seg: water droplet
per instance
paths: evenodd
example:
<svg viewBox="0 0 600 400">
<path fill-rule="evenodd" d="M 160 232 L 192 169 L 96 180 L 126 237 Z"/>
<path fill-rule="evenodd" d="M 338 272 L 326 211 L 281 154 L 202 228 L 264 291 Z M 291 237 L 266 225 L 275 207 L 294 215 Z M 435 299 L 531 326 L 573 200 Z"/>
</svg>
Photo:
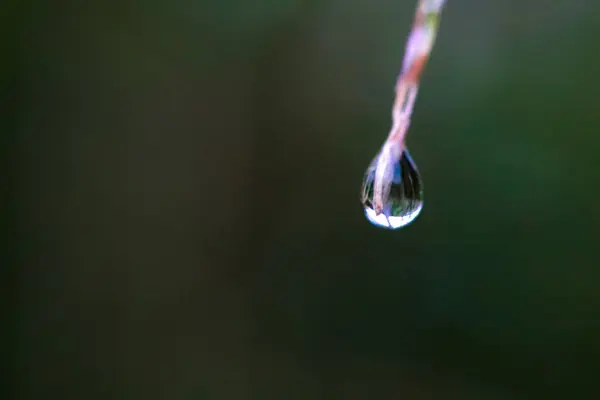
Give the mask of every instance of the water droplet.
<svg viewBox="0 0 600 400">
<path fill-rule="evenodd" d="M 403 149 L 400 159 L 388 155 L 383 159 L 381 153 L 375 157 L 366 172 L 362 189 L 362 201 L 367 219 L 374 225 L 388 229 L 396 229 L 411 223 L 419 214 L 423 205 L 423 184 L 418 170 L 407 149 Z M 376 174 L 381 182 L 376 183 Z"/>
</svg>

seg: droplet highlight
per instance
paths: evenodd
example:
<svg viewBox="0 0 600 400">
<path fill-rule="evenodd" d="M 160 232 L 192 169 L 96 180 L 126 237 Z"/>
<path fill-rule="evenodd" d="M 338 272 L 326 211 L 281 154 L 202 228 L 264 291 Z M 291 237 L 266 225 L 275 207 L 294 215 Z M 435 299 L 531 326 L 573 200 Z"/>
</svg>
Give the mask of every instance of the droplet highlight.
<svg viewBox="0 0 600 400">
<path fill-rule="evenodd" d="M 388 229 L 395 229 L 403 227 L 412 222 L 421 212 L 423 205 L 423 182 L 416 166 L 407 149 L 403 149 L 399 160 L 389 160 L 390 165 L 380 163 L 380 153 L 376 156 L 365 173 L 362 189 L 362 201 L 366 218 L 376 226 Z M 378 200 L 375 191 L 375 183 L 377 168 L 391 169 L 392 173 L 379 174 L 381 179 L 386 179 L 380 183 L 385 189 Z"/>
</svg>

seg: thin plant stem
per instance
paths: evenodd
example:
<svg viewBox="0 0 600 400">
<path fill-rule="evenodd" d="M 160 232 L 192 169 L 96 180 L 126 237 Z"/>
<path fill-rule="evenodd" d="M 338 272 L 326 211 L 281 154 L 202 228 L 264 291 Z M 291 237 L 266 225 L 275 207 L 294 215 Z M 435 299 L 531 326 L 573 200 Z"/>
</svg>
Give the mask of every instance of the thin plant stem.
<svg viewBox="0 0 600 400">
<path fill-rule="evenodd" d="M 392 110 L 392 125 L 387 139 L 382 148 L 377 161 L 373 186 L 373 201 L 375 213 L 379 215 L 383 210 L 383 206 L 386 202 L 389 195 L 395 163 L 399 161 L 405 148 L 405 138 L 410 124 L 410 120 L 419 87 L 420 77 L 430 55 L 437 34 L 441 13 L 446 0 L 419 0 L 417 6 L 412 29 L 408 38 L 406 45 L 402 68 L 396 84 L 396 95 Z"/>
</svg>

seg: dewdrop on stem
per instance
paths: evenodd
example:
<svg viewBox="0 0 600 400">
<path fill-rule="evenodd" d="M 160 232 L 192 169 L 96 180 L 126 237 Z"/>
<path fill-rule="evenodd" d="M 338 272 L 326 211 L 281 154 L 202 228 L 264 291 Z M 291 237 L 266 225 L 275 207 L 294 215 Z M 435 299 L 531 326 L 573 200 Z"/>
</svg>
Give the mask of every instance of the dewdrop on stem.
<svg viewBox="0 0 600 400">
<path fill-rule="evenodd" d="M 362 189 L 362 199 L 365 215 L 370 222 L 379 227 L 390 229 L 400 228 L 412 222 L 419 214 L 423 206 L 423 183 L 417 167 L 406 148 L 400 151 L 399 157 L 388 158 L 385 147 L 374 159 L 365 174 Z M 375 178 L 378 172 L 384 176 L 378 182 Z"/>
<path fill-rule="evenodd" d="M 409 127 L 413 108 L 419 87 L 419 79 L 429 57 L 437 32 L 439 19 L 445 0 L 419 0 L 416 11 L 412 30 L 408 38 L 401 72 L 396 85 L 396 94 L 392 112 L 393 124 L 387 139 L 367 169 L 363 182 L 361 199 L 367 219 L 376 226 L 391 229 L 396 229 L 407 225 L 419 215 L 423 206 L 423 183 L 417 167 L 405 145 L 405 138 Z"/>
</svg>

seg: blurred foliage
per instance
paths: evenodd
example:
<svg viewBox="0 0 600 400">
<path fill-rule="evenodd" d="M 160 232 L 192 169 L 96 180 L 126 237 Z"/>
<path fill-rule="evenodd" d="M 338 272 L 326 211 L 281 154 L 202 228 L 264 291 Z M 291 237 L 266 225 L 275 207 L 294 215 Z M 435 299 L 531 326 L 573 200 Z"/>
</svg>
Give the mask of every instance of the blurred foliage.
<svg viewBox="0 0 600 400">
<path fill-rule="evenodd" d="M 68 2 L 10 2 L 6 15 L 2 82 L 16 97 L 7 110 L 3 148 L 10 156 L 8 221 L 13 223 L 14 301 L 10 310 L 17 398 L 298 399 L 472 399 L 596 398 L 596 365 L 600 355 L 600 270 L 598 241 L 600 214 L 596 205 L 600 115 L 597 109 L 599 52 L 595 52 L 600 2 L 449 1 L 434 52 L 423 79 L 407 143 L 424 179 L 426 200 L 423 214 L 410 226 L 398 232 L 379 231 L 364 220 L 358 199 L 362 174 L 387 134 L 393 87 L 413 15 L 414 2 L 336 0 Z"/>
</svg>

